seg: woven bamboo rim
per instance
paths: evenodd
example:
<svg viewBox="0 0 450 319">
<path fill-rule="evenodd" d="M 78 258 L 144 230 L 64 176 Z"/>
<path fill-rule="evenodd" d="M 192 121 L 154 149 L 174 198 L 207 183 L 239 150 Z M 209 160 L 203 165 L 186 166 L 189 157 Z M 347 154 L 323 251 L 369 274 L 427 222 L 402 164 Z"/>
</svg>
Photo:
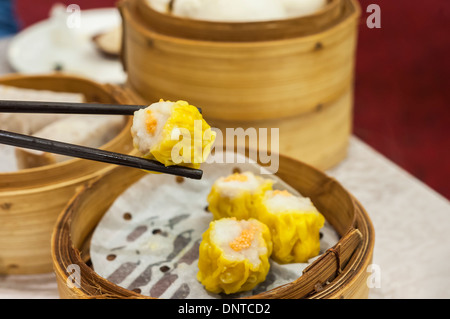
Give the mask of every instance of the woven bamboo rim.
<svg viewBox="0 0 450 319">
<path fill-rule="evenodd" d="M 310 298 L 367 298 L 369 290 L 366 281 L 368 276 L 367 267 L 371 262 L 374 244 L 374 230 L 367 213 L 354 197 L 350 194 L 336 181 L 315 168 L 285 156 L 280 156 L 280 168 L 277 175 L 304 195 L 311 197 L 328 221 L 336 230 L 341 237 L 338 243 L 310 265 L 298 279 L 290 283 L 251 297 L 254 298 L 287 298 L 291 299 Z M 54 229 L 52 239 L 52 255 L 59 291 L 61 298 L 94 298 L 103 299 L 150 298 L 116 285 L 97 274 L 90 266 L 89 246 L 92 234 L 103 215 L 122 192 L 144 175 L 141 171 L 121 167 L 117 167 L 99 179 L 85 185 L 73 198 L 59 217 Z M 70 280 L 71 270 L 67 267 L 74 265 L 80 266 L 80 277 L 79 288 L 71 288 L 67 284 Z"/>
<path fill-rule="evenodd" d="M 0 219 L 3 226 L 0 229 L 0 274 L 27 274 L 52 272 L 52 265 L 50 247 L 50 240 L 53 227 L 58 215 L 76 191 L 79 186 L 92 179 L 112 169 L 113 165 L 78 159 L 72 159 L 65 162 L 40 167 L 5 173 L 0 173 Z M 49 90 L 65 92 L 84 93 L 87 102 L 119 103 L 129 103 L 131 98 L 129 92 L 116 86 L 99 84 L 83 78 L 67 75 L 55 74 L 53 75 L 11 75 L 0 78 L 0 84 L 24 88 Z M 100 148 L 117 152 L 129 152 L 132 148 L 130 133 L 131 119 L 129 117 L 120 133 L 108 143 Z"/>
<path fill-rule="evenodd" d="M 155 10 L 144 0 L 140 0 L 137 4 L 136 9 L 148 27 L 163 34 L 192 39 L 211 41 L 263 41 L 292 38 L 303 36 L 319 32 L 333 25 L 340 16 L 342 9 L 342 5 L 341 0 L 329 0 L 325 7 L 312 14 L 302 17 L 279 20 L 256 22 L 220 22 L 202 21 L 179 17 L 169 14 L 162 13 Z"/>
</svg>

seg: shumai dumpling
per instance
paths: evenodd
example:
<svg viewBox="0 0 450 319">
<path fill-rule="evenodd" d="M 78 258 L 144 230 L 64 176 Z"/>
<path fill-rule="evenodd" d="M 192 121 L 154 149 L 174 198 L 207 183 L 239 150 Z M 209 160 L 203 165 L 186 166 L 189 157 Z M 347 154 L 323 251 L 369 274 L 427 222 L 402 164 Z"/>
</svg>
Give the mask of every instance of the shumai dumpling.
<svg viewBox="0 0 450 319">
<path fill-rule="evenodd" d="M 241 173 L 235 173 L 231 175 L 217 179 L 214 183 L 207 198 L 208 204 L 208 208 L 213 215 L 214 219 L 229 217 L 234 217 L 238 219 L 247 219 L 252 217 L 256 204 L 261 198 L 267 190 L 271 190 L 274 182 L 272 179 L 266 179 L 256 175 L 251 172 L 245 172 Z"/>
<path fill-rule="evenodd" d="M 203 235 L 199 250 L 199 258 L 198 263 L 199 271 L 197 275 L 198 280 L 203 284 L 206 290 L 213 293 L 223 293 L 228 294 L 251 290 L 258 284 L 264 281 L 270 268 L 269 258 L 272 251 L 272 247 L 271 236 L 267 226 L 255 219 L 243 220 L 238 220 L 235 218 L 223 218 L 211 222 L 209 227 Z"/>
<path fill-rule="evenodd" d="M 185 101 L 180 101 L 174 102 L 162 100 L 147 107 L 139 110 L 134 113 L 133 123 L 131 130 L 134 147 L 141 153 L 143 157 L 156 160 L 162 163 L 166 166 L 177 165 L 185 166 L 195 168 L 199 168 L 201 163 L 205 162 L 210 153 L 216 134 L 204 119 L 197 107 L 191 105 Z"/>
<path fill-rule="evenodd" d="M 282 264 L 289 263 L 304 263 L 309 259 L 318 255 L 320 251 L 320 229 L 324 226 L 325 218 L 317 209 L 309 198 L 294 195 L 286 190 L 272 190 L 266 192 L 257 211 L 258 215 L 254 217 L 267 225 L 270 230 L 272 236 L 273 248 L 272 259 Z"/>
</svg>

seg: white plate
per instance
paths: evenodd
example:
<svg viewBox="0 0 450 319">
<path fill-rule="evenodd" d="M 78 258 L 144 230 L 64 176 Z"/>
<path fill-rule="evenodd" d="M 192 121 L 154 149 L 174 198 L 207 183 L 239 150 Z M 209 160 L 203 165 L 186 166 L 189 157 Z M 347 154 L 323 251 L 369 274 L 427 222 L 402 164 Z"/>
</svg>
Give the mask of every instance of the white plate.
<svg viewBox="0 0 450 319">
<path fill-rule="evenodd" d="M 41 74 L 54 72 L 56 65 L 61 65 L 64 72 L 88 78 L 101 83 L 123 83 L 126 78 L 126 74 L 119 59 L 109 59 L 102 56 L 97 50 L 91 39 L 93 35 L 106 31 L 121 23 L 120 14 L 116 8 L 106 8 L 102 9 L 82 10 L 79 15 L 80 19 L 79 27 L 71 29 L 67 26 L 66 21 L 58 20 L 53 17 L 35 24 L 23 30 L 12 39 L 8 52 L 8 61 L 16 71 L 25 74 Z"/>
</svg>

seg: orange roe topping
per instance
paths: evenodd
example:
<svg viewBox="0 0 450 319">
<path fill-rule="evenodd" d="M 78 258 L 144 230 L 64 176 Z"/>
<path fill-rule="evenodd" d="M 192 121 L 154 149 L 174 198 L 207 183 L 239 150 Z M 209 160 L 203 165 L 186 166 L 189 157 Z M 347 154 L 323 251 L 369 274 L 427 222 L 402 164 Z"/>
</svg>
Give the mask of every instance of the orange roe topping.
<svg viewBox="0 0 450 319">
<path fill-rule="evenodd" d="M 147 132 L 153 135 L 156 131 L 157 123 L 157 121 L 151 113 L 152 113 L 151 110 L 147 110 L 146 125 Z"/>
<path fill-rule="evenodd" d="M 286 190 L 281 191 L 279 190 L 275 190 L 272 192 L 273 196 L 279 195 L 288 197 L 293 195 Z"/>
<path fill-rule="evenodd" d="M 239 250 L 245 249 L 251 246 L 252 241 L 253 241 L 256 230 L 254 226 L 252 224 L 249 229 L 244 229 L 238 237 L 237 237 L 229 244 L 232 249 L 236 251 L 241 251 Z"/>
<path fill-rule="evenodd" d="M 234 181 L 244 182 L 248 180 L 248 177 L 245 175 L 237 173 L 234 174 L 229 176 L 224 179 L 225 182 L 229 182 Z"/>
</svg>

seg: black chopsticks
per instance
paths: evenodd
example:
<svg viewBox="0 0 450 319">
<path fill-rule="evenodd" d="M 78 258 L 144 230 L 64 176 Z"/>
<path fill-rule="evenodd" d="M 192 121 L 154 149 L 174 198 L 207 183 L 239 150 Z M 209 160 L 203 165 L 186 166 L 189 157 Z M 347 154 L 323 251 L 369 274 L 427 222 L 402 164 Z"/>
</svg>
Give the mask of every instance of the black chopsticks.
<svg viewBox="0 0 450 319">
<path fill-rule="evenodd" d="M 159 162 L 139 157 L 87 147 L 51 140 L 0 130 L 0 143 L 12 146 L 30 149 L 84 159 L 124 166 L 155 172 L 180 176 L 195 179 L 201 179 L 203 174 L 202 170 L 185 167 L 176 165 L 172 166 L 166 166 Z M 133 115 L 135 111 L 148 106 L 141 105 L 126 105 L 87 103 L 57 102 L 52 102 L 0 100 L 0 112 L 9 113 L 66 114 L 129 115 Z"/>
<path fill-rule="evenodd" d="M 108 115 L 133 115 L 135 111 L 148 106 L 140 105 L 125 105 L 103 104 L 82 103 L 64 102 L 48 102 L 30 101 L 0 100 L 0 112 L 9 113 L 38 113 L 45 114 L 43 113 L 64 114 L 94 114 L 101 115 L 99 114 Z"/>
<path fill-rule="evenodd" d="M 195 179 L 201 179 L 203 173 L 201 170 L 180 166 L 165 166 L 159 162 L 138 157 L 87 147 L 66 143 L 15 133 L 0 130 L 0 143 L 23 148 L 31 149 L 79 158 L 113 164 L 136 168 L 144 170 L 180 176 Z"/>
<path fill-rule="evenodd" d="M 9 113 L 32 113 L 43 114 L 47 113 L 60 114 L 79 114 L 102 115 L 134 115 L 134 112 L 146 107 L 149 105 L 132 105 L 88 103 L 64 102 L 50 102 L 30 101 L 0 100 L 0 112 Z M 199 107 L 200 114 L 202 111 Z"/>
</svg>

